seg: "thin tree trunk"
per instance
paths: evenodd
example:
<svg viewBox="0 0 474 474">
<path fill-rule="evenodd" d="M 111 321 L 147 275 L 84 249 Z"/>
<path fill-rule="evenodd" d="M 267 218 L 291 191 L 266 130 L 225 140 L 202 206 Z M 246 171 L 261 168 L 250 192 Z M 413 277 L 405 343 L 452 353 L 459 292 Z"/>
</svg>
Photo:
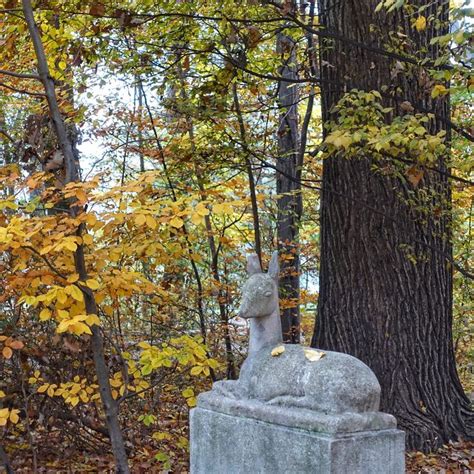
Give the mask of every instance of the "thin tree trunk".
<svg viewBox="0 0 474 474">
<path fill-rule="evenodd" d="M 237 87 L 236 83 L 233 83 L 233 92 L 234 106 L 238 121 L 241 143 L 242 148 L 245 154 L 245 161 L 247 172 L 251 202 L 254 230 L 254 244 L 255 252 L 260 260 L 260 264 L 263 269 L 262 260 L 261 234 L 260 229 L 258 205 L 255 182 L 249 150 L 245 126 L 240 106 Z"/>
<path fill-rule="evenodd" d="M 280 275 L 279 284 L 280 296 L 285 302 L 281 312 L 283 337 L 285 342 L 298 343 L 300 339 L 299 286 L 299 226 L 302 209 L 301 186 L 298 180 L 298 167 L 300 143 L 298 127 L 298 86 L 291 81 L 298 78 L 296 50 L 297 46 L 294 40 L 283 31 L 277 34 L 277 53 L 281 58 L 280 76 L 288 80 L 289 82 L 282 80 L 279 84 L 278 98 L 280 110 L 280 120 L 278 132 L 278 153 L 276 178 L 277 182 L 278 208 L 277 236 L 280 259 Z M 291 0 L 291 13 L 295 14 L 297 10 L 296 2 Z"/>
<path fill-rule="evenodd" d="M 352 354 L 368 364 L 378 377 L 382 388 L 381 409 L 396 416 L 400 427 L 407 432 L 407 448 L 430 450 L 452 439 L 473 437 L 474 417 L 457 375 L 452 340 L 452 270 L 445 256 L 451 256 L 449 207 L 450 195 L 449 184 L 445 175 L 427 172 L 420 186 L 436 192 L 433 206 L 444 210 L 438 220 L 432 213 L 423 220 L 404 200 L 409 189 L 402 179 L 372 171 L 374 163 L 370 156 L 360 159 L 337 155 L 324 160 L 321 208 L 321 259 L 318 313 L 312 345 Z M 422 86 L 422 72 L 414 67 L 394 75 L 394 60 L 344 42 L 328 41 L 321 45 L 321 56 L 323 121 L 336 118 L 330 111 L 344 93 L 340 89 L 326 84 L 340 84 L 348 77 L 360 90 L 401 90 L 414 107 L 435 108 L 438 116 L 449 119 L 448 100 L 431 101 L 429 88 Z M 426 31 L 418 32 L 411 27 L 411 18 L 402 9 L 391 14 L 373 12 L 379 0 L 319 0 L 320 20 L 322 26 L 349 39 L 373 45 L 376 39 L 389 41 L 389 31 L 400 31 L 413 41 L 413 54 L 425 47 L 434 60 L 439 52 L 428 44 L 432 36 L 445 34 L 447 26 L 441 26 L 437 31 L 434 20 L 428 24 Z M 441 21 L 447 22 L 447 1 L 443 13 L 439 15 L 439 5 L 429 6 L 424 15 L 435 14 Z M 436 133 L 443 125 L 439 120 L 430 131 Z M 415 6 L 427 5 L 430 0 L 417 0 Z M 387 105 L 395 107 L 395 113 L 401 113 L 396 104 L 389 101 Z M 417 261 L 409 260 L 409 251 Z M 439 162 L 439 168 L 445 169 L 444 162 Z M 369 203 L 372 208 L 364 207 L 363 202 Z"/>
<path fill-rule="evenodd" d="M 54 82 L 50 74 L 44 49 L 39 31 L 34 19 L 33 9 L 30 0 L 22 0 L 23 10 L 35 51 L 38 64 L 38 72 L 46 94 L 50 112 L 60 147 L 64 157 L 65 175 L 65 183 L 76 181 L 79 175 L 78 164 L 74 156 L 73 145 L 67 133 L 63 117 L 58 106 Z M 91 344 L 99 389 L 105 413 L 116 465 L 116 472 L 125 474 L 129 473 L 128 461 L 122 433 L 118 419 L 118 406 L 112 396 L 107 365 L 105 359 L 103 341 L 99 326 L 93 325 L 92 329 Z M 79 245 L 75 253 L 75 266 L 82 282 L 88 278 L 83 250 L 83 246 Z M 98 314 L 96 303 L 93 292 L 84 288 L 83 292 L 86 310 L 87 314 Z M 81 211 L 76 207 L 71 207 L 70 213 L 74 216 Z M 78 227 L 78 235 L 82 235 L 82 228 Z"/>
<path fill-rule="evenodd" d="M 223 302 L 224 296 L 222 292 L 218 264 L 218 253 L 213 234 L 212 221 L 211 223 L 210 214 L 204 216 L 206 230 L 211 257 L 211 270 L 213 277 L 219 288 L 217 296 L 217 300 L 220 318 L 224 334 L 224 342 L 226 350 L 227 372 L 227 378 L 232 380 L 237 378 L 234 356 L 232 348 L 232 342 L 229 328 L 228 315 L 226 309 L 226 304 Z M 179 93 L 184 104 L 188 101 L 184 72 L 180 62 L 177 63 L 177 70 L 181 88 Z M 185 118 L 193 156 L 196 160 L 196 146 L 193 121 L 188 114 Z M 202 178 L 203 174 L 198 165 L 194 160 L 195 176 L 203 202 L 206 197 L 204 183 Z"/>
</svg>

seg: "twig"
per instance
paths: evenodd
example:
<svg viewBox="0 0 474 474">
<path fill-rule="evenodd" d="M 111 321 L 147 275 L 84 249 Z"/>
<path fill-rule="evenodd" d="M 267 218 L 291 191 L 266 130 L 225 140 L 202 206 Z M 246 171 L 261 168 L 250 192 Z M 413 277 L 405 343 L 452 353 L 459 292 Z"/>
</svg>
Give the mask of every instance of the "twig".
<svg viewBox="0 0 474 474">
<path fill-rule="evenodd" d="M 14 471 L 12 467 L 7 454 L 2 445 L 0 443 L 0 460 L 4 467 L 6 471 L 6 474 L 14 474 Z"/>
</svg>

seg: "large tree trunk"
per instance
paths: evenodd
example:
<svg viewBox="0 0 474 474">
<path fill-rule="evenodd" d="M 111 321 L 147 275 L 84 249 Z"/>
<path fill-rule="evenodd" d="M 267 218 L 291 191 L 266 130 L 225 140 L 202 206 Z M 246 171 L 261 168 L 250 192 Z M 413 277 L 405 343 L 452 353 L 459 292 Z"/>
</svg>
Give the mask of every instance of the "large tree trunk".
<svg viewBox="0 0 474 474">
<path fill-rule="evenodd" d="M 278 133 L 277 186 L 278 200 L 278 217 L 277 230 L 278 246 L 280 257 L 280 275 L 279 284 L 280 296 L 283 300 L 283 305 L 281 313 L 283 338 L 285 342 L 299 343 L 300 337 L 299 290 L 299 226 L 302 209 L 301 186 L 298 177 L 299 149 L 300 145 L 298 125 L 298 86 L 291 81 L 298 78 L 296 49 L 298 44 L 282 30 L 277 36 L 277 52 L 281 58 L 280 76 L 288 80 L 280 80 L 278 97 L 280 110 L 280 119 Z M 297 8 L 296 1 L 291 1 L 291 13 L 295 14 Z"/>
<path fill-rule="evenodd" d="M 436 190 L 438 196 L 432 204 L 445 211 L 446 218 L 429 215 L 424 222 L 403 200 L 408 188 L 399 179 L 373 172 L 371 157 L 360 159 L 334 155 L 324 161 L 321 209 L 321 256 L 319 304 L 313 346 L 350 353 L 368 364 L 374 371 L 382 386 L 382 410 L 396 415 L 400 427 L 407 431 L 407 448 L 430 450 L 451 439 L 473 436 L 474 418 L 457 376 L 452 340 L 452 269 L 448 261 L 452 252 L 449 235 L 449 184 L 442 174 L 426 174 L 421 185 Z M 420 69 L 405 64 L 403 72 L 393 75 L 394 67 L 400 69 L 393 59 L 341 41 L 322 43 L 321 54 L 323 120 L 334 118 L 329 110 L 342 97 L 341 83 L 350 81 L 350 87 L 366 90 L 382 90 L 383 85 L 389 86 L 389 91 L 399 86 L 402 95 L 417 108 L 434 109 L 439 118 L 430 131 L 435 132 L 441 128 L 449 113 L 448 100 L 431 101 L 429 89 L 424 88 Z M 378 47 L 387 46 L 389 32 L 399 30 L 413 40 L 412 53 L 426 46 L 429 55 L 436 56 L 437 50 L 428 46 L 431 37 L 443 34 L 446 25 L 435 31 L 435 22 L 429 22 L 426 30 L 419 33 L 411 28 L 411 18 L 402 9 L 390 14 L 373 12 L 379 0 L 319 0 L 320 23 L 329 30 L 352 40 Z M 429 7 L 423 15 L 435 14 L 446 22 L 448 14 Z M 428 4 L 430 0 L 417 0 L 416 5 Z M 386 101 L 400 113 L 397 103 Z M 415 256 L 416 262 L 408 258 L 409 253 Z"/>
</svg>

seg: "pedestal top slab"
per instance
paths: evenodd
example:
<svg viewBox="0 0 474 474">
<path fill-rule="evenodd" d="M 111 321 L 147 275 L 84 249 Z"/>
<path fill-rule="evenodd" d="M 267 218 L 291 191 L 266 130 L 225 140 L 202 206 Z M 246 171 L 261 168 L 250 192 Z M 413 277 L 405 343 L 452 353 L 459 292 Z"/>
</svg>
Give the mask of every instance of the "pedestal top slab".
<svg viewBox="0 0 474 474">
<path fill-rule="evenodd" d="M 367 431 L 383 430 L 396 428 L 396 419 L 391 415 L 382 412 L 344 413 L 325 413 L 303 408 L 274 405 L 266 403 L 253 399 L 233 399 L 211 391 L 199 394 L 197 407 L 229 415 L 249 418 L 288 427 L 302 429 L 314 432 L 332 434 L 346 434 Z"/>
</svg>

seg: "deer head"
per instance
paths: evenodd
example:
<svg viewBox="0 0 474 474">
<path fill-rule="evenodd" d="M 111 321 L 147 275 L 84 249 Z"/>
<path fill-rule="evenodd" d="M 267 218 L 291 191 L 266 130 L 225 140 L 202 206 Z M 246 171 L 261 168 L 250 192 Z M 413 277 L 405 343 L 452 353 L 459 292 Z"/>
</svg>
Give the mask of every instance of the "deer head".
<svg viewBox="0 0 474 474">
<path fill-rule="evenodd" d="M 255 253 L 247 257 L 247 270 L 249 277 L 242 289 L 242 300 L 238 315 L 246 319 L 253 318 L 261 318 L 268 317 L 278 309 L 278 275 L 279 271 L 278 264 L 278 254 L 274 251 L 269 267 L 268 273 L 263 273 L 260 264 L 258 256 Z"/>
<path fill-rule="evenodd" d="M 243 318 L 251 320 L 249 353 L 255 352 L 267 344 L 279 342 L 282 340 L 280 315 L 279 314 L 278 279 L 279 270 L 278 259 L 278 253 L 274 252 L 270 261 L 268 273 L 263 273 L 260 264 L 258 256 L 254 254 L 247 257 L 247 270 L 249 277 L 242 289 L 242 300 L 238 315 Z"/>
</svg>

